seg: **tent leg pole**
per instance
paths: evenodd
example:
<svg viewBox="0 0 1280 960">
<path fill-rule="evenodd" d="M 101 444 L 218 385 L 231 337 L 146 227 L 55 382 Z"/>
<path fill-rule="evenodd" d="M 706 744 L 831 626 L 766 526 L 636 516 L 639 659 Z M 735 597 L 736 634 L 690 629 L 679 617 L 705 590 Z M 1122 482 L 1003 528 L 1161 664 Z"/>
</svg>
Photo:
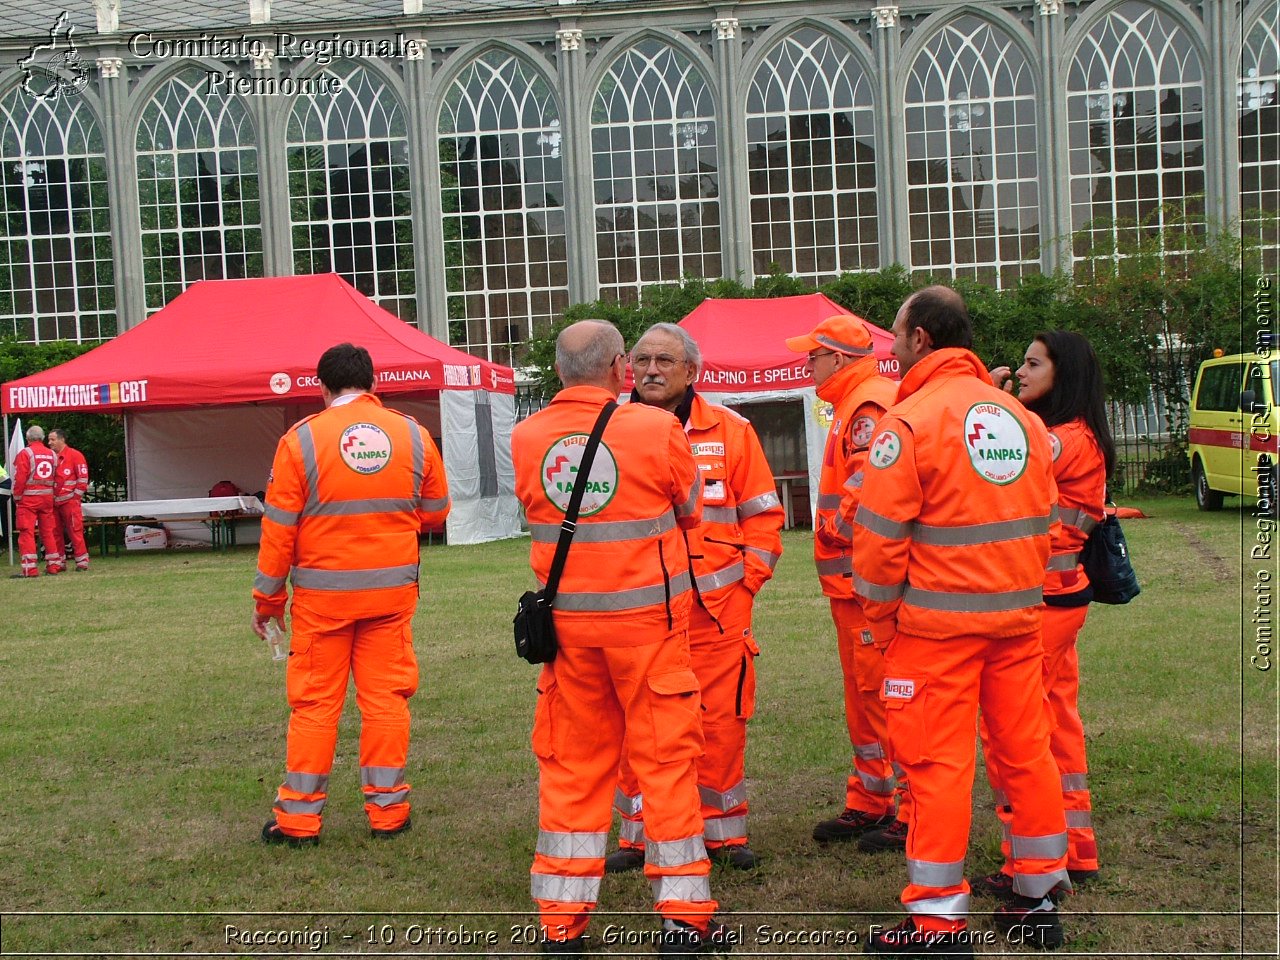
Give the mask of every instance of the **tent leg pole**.
<svg viewBox="0 0 1280 960">
<path fill-rule="evenodd" d="M 14 541 L 13 537 L 15 516 L 12 507 L 13 496 L 5 497 L 6 533 L 8 552 L 8 561 L 10 567 L 14 566 Z M 7 454 L 9 439 L 8 417 L 6 413 L 3 417 L 3 433 L 6 455 L 5 460 L 7 461 Z M 6 463 L 6 469 L 10 469 L 12 465 Z"/>
</svg>

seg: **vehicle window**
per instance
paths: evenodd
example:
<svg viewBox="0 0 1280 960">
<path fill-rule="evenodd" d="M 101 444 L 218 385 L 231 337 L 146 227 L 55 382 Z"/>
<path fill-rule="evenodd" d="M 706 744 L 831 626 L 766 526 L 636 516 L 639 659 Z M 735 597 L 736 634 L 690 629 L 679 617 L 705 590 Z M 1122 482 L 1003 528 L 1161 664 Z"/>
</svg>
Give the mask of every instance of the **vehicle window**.
<svg viewBox="0 0 1280 960">
<path fill-rule="evenodd" d="M 1280 399 L 1280 367 L 1280 361 L 1274 360 L 1269 363 L 1270 369 L 1270 385 L 1271 395 L 1270 399 L 1273 404 Z"/>
<path fill-rule="evenodd" d="M 1241 391 L 1243 364 L 1233 364 L 1221 364 L 1204 368 L 1201 377 L 1195 400 L 1195 408 L 1199 410 L 1229 412 L 1239 411 L 1239 395 Z"/>
</svg>

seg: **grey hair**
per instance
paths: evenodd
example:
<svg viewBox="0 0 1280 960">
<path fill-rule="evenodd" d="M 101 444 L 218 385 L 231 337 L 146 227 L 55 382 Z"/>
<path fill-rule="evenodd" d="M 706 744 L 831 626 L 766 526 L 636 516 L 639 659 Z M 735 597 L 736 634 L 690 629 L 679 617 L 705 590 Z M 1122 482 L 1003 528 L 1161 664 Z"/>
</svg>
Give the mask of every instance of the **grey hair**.
<svg viewBox="0 0 1280 960">
<path fill-rule="evenodd" d="M 697 343 L 685 329 L 676 324 L 665 322 L 660 322 L 652 325 L 645 331 L 640 340 L 654 332 L 665 333 L 680 340 L 685 354 L 685 359 L 700 372 L 702 364 L 702 357 L 700 349 Z"/>
<path fill-rule="evenodd" d="M 601 320 L 592 319 L 584 322 L 592 323 L 596 327 L 579 350 L 571 351 L 565 344 L 565 334 L 571 327 L 561 332 L 556 341 L 556 365 L 561 381 L 567 386 L 578 384 L 599 382 L 607 376 L 611 365 L 619 354 L 625 354 L 625 345 L 621 333 L 613 325 Z"/>
<path fill-rule="evenodd" d="M 43 441 L 45 438 L 45 432 L 41 426 L 32 424 L 25 432 L 26 441 Z"/>
</svg>

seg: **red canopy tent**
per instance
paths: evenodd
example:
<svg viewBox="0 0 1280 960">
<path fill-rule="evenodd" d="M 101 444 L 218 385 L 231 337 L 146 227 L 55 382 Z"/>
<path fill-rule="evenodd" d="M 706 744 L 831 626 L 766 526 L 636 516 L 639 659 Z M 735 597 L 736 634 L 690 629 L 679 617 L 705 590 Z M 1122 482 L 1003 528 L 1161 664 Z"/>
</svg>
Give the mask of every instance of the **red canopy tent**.
<svg viewBox="0 0 1280 960">
<path fill-rule="evenodd" d="M 276 441 L 293 422 L 321 408 L 315 363 L 327 348 L 347 340 L 369 349 L 375 365 L 375 390 L 389 405 L 415 416 L 440 441 L 455 507 L 447 523 L 450 542 L 461 543 L 519 534 L 519 514 L 510 462 L 509 437 L 514 421 L 514 379 L 512 369 L 470 356 L 425 334 L 373 303 L 335 274 L 276 278 L 199 281 L 139 325 L 76 359 L 0 388 L 0 408 L 6 414 L 53 413 L 68 411 L 124 413 L 130 499 L 167 499 L 205 495 L 213 484 L 226 478 L 248 492 L 265 488 Z"/>
</svg>

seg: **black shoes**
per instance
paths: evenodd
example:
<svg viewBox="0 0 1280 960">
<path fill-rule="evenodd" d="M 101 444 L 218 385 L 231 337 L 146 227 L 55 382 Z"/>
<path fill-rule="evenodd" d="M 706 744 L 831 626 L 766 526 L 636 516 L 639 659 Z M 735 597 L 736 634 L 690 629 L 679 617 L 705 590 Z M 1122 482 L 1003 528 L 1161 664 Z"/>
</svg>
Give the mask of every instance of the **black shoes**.
<svg viewBox="0 0 1280 960">
<path fill-rule="evenodd" d="M 860 836 L 857 843 L 858 848 L 865 852 L 879 852 L 889 850 L 905 851 L 908 832 L 907 823 L 895 818 L 888 826 L 867 831 Z"/>
<path fill-rule="evenodd" d="M 971 890 L 975 895 L 990 897 L 1008 903 L 1015 895 L 1013 888 L 1013 877 L 1000 870 L 989 875 L 970 882 Z"/>
<path fill-rule="evenodd" d="M 871 830 L 889 826 L 893 820 L 893 814 L 875 815 L 863 811 L 847 808 L 837 817 L 817 823 L 813 831 L 813 839 L 820 842 L 837 841 L 846 841 L 857 838 Z"/>
<path fill-rule="evenodd" d="M 1055 949 L 1063 944 L 1064 936 L 1055 903 L 1051 897 L 1031 898 L 1014 894 L 1008 901 L 996 909 L 992 916 L 995 927 L 1004 934 L 1008 943 L 1014 947 L 1025 946 L 1047 950 Z"/>
<path fill-rule="evenodd" d="M 583 958 L 587 956 L 587 938 L 585 934 L 574 938 L 562 941 L 548 940 L 542 940 L 542 950 L 544 954 Z"/>
<path fill-rule="evenodd" d="M 902 957 L 932 957 L 936 956 L 973 957 L 972 943 L 967 929 L 956 931 L 941 931 L 921 930 L 916 927 L 914 918 L 909 916 L 897 926 L 872 935 L 867 941 L 866 952 L 870 954 L 894 955 Z"/>
<path fill-rule="evenodd" d="M 1084 885 L 1096 878 L 1099 873 L 1099 869 L 1068 869 L 1068 875 L 1074 886 Z"/>
<path fill-rule="evenodd" d="M 394 837 L 410 830 L 412 826 L 411 818 L 407 818 L 405 822 L 398 827 L 387 829 L 381 829 L 371 828 L 371 834 L 374 838 L 385 839 Z"/>
<path fill-rule="evenodd" d="M 759 864 L 759 857 L 744 843 L 742 844 L 728 844 L 707 848 L 708 857 L 713 863 L 734 869 L 747 871 L 755 869 Z"/>
<path fill-rule="evenodd" d="M 737 933 L 715 919 L 710 920 L 706 933 L 701 933 L 693 926 L 682 921 L 667 919 L 663 921 L 662 937 L 659 943 L 658 955 L 675 956 L 691 956 L 703 954 L 724 954 L 729 953 L 737 939 Z"/>
<path fill-rule="evenodd" d="M 297 836 L 286 834 L 273 818 L 267 822 L 262 829 L 261 838 L 267 844 L 284 844 L 294 847 L 313 846 L 318 844 L 320 838 L 316 835 L 302 836 Z"/>
<path fill-rule="evenodd" d="M 643 868 L 645 860 L 645 854 L 643 849 L 628 847 L 622 847 L 607 856 L 605 860 L 605 874 L 613 874 L 627 872 Z"/>
</svg>

